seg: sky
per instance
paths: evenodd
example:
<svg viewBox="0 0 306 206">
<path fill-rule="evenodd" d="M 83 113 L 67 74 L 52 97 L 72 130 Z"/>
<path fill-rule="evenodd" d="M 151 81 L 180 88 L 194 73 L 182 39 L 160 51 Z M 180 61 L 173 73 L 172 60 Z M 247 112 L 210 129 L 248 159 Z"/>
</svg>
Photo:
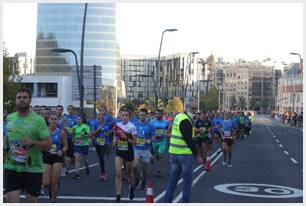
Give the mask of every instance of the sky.
<svg viewBox="0 0 306 206">
<path fill-rule="evenodd" d="M 260 60 L 270 57 L 273 61 L 296 62 L 300 61 L 297 56 L 289 55 L 290 52 L 297 52 L 303 55 L 303 3 L 179 3 L 129 3 L 117 3 L 116 30 L 121 55 L 158 55 L 162 31 L 167 29 L 175 28 L 179 31 L 165 33 L 162 46 L 161 56 L 181 52 L 199 52 L 199 57 L 206 57 L 212 54 L 217 57 L 222 57 L 230 62 L 235 59 Z M 36 21 L 37 9 L 36 3 L 5 3 L 3 15 L 3 38 L 6 47 L 11 55 L 18 52 L 25 52 L 35 56 Z"/>
</svg>

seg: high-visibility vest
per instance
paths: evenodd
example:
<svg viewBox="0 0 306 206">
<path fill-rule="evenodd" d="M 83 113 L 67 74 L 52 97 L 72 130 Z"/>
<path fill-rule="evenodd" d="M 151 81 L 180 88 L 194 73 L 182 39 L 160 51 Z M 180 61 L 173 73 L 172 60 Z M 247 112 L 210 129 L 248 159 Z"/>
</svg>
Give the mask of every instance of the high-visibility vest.
<svg viewBox="0 0 306 206">
<path fill-rule="evenodd" d="M 192 121 L 188 116 L 188 115 L 184 113 L 179 113 L 181 114 L 176 115 L 175 119 L 174 119 L 172 128 L 171 133 L 170 141 L 169 152 L 171 154 L 192 154 L 192 152 L 190 148 L 188 146 L 186 142 L 183 138 L 182 134 L 180 131 L 179 126 L 182 121 L 188 119 L 192 125 L 192 138 L 196 137 L 195 136 L 195 132 Z"/>
</svg>

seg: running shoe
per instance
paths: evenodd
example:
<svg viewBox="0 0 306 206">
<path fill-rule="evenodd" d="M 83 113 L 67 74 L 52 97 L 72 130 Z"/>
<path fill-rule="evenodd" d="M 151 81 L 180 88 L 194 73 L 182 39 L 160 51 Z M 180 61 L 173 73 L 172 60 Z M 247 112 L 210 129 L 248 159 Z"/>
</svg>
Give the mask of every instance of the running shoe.
<svg viewBox="0 0 306 206">
<path fill-rule="evenodd" d="M 227 164 L 226 161 L 223 160 L 222 163 L 223 167 L 224 166 Z"/>
<path fill-rule="evenodd" d="M 105 172 L 104 174 L 101 174 L 100 177 L 101 180 L 106 181 L 107 180 L 107 176 Z"/>
<path fill-rule="evenodd" d="M 227 165 L 230 169 L 232 166 L 232 164 L 230 163 Z"/>
<path fill-rule="evenodd" d="M 132 200 L 133 200 L 135 196 L 134 192 L 134 188 L 132 185 L 129 189 L 129 199 Z"/>
<path fill-rule="evenodd" d="M 45 195 L 44 189 L 43 186 L 40 190 L 40 195 Z"/>
</svg>

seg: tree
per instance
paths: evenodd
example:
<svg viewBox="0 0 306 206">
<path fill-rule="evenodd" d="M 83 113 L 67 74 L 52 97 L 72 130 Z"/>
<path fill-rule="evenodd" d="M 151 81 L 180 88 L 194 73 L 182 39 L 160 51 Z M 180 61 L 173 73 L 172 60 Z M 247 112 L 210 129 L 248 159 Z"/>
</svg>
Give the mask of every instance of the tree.
<svg viewBox="0 0 306 206">
<path fill-rule="evenodd" d="M 177 112 L 175 113 L 179 112 L 183 112 L 184 110 L 184 108 L 182 100 L 181 101 L 180 97 L 173 97 L 173 99 L 170 99 L 168 102 L 166 109 L 166 113 L 170 113 Z"/>
<path fill-rule="evenodd" d="M 149 98 L 145 100 L 144 104 L 145 108 L 149 111 L 155 111 L 155 101 L 154 97 L 149 97 Z M 162 109 L 164 111 L 166 107 L 166 102 L 165 104 L 164 100 L 160 99 L 158 101 L 157 108 Z"/>
<path fill-rule="evenodd" d="M 200 94 L 200 108 L 204 108 L 206 110 L 214 110 L 218 109 L 218 94 L 217 90 L 215 86 L 212 86 L 208 92 L 207 94 L 203 94 L 203 91 L 201 96 Z"/>
<path fill-rule="evenodd" d="M 10 113 L 15 111 L 16 103 L 16 91 L 23 86 L 20 82 L 21 80 L 20 76 L 14 79 L 13 78 L 13 68 L 11 63 L 11 59 L 8 57 L 8 53 L 6 48 L 3 48 L 3 107 Z"/>
<path fill-rule="evenodd" d="M 246 99 L 242 96 L 240 96 L 238 101 L 238 105 L 241 110 L 243 110 L 246 106 Z"/>
</svg>

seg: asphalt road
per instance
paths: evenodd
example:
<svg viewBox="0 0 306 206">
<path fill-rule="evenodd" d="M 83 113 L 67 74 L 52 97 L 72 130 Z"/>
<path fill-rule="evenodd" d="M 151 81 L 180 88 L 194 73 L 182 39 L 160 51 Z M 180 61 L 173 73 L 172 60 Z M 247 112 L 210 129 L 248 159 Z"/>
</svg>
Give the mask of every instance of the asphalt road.
<svg viewBox="0 0 306 206">
<path fill-rule="evenodd" d="M 222 165 L 222 154 L 217 153 L 218 146 L 214 145 L 213 149 L 210 154 L 212 158 L 212 172 L 205 172 L 202 165 L 196 165 L 194 169 L 194 178 L 193 182 L 191 202 L 200 203 L 299 203 L 303 202 L 302 192 L 303 186 L 303 153 L 302 130 L 285 126 L 265 115 L 257 115 L 255 123 L 250 136 L 234 144 L 233 146 L 232 169 Z M 108 179 L 105 183 L 99 180 L 99 169 L 98 160 L 95 152 L 90 150 L 89 157 L 91 166 L 89 175 L 87 176 L 84 169 L 81 170 L 81 180 L 72 180 L 73 170 L 66 177 L 61 177 L 62 187 L 60 194 L 58 198 L 58 203 L 111 203 L 115 202 L 114 156 L 112 154 L 111 159 L 106 160 L 106 170 L 108 175 Z M 161 202 L 164 194 L 168 178 L 169 170 L 168 154 L 167 154 L 162 178 L 157 178 L 157 171 L 154 165 L 149 165 L 149 181 L 153 182 L 154 186 L 154 202 Z M 122 202 L 130 203 L 132 202 L 145 203 L 146 190 L 137 190 L 134 201 L 128 200 L 128 184 L 124 180 L 122 190 Z M 180 202 L 182 193 L 181 189 L 182 181 L 179 182 L 174 198 L 174 202 Z M 49 196 L 41 196 L 39 202 L 50 202 Z M 22 202 L 26 201 L 22 198 Z"/>
</svg>

